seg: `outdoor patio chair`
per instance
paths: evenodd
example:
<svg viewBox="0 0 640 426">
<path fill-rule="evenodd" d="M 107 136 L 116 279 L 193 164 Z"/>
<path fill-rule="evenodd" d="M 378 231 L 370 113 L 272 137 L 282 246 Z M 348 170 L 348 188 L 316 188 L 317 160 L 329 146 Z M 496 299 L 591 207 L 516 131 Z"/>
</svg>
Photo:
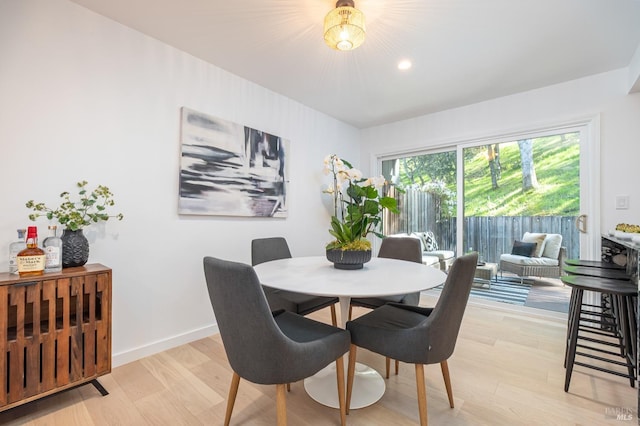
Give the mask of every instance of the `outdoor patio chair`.
<svg viewBox="0 0 640 426">
<path fill-rule="evenodd" d="M 510 272 L 515 274 L 520 277 L 522 284 L 525 277 L 535 276 L 540 277 L 561 278 L 564 259 L 566 255 L 566 248 L 562 246 L 562 235 L 558 234 L 531 233 L 526 232 L 523 236 L 522 240 L 514 242 L 514 247 L 511 253 L 503 254 L 500 257 L 500 272 L 502 277 L 503 272 Z"/>
</svg>

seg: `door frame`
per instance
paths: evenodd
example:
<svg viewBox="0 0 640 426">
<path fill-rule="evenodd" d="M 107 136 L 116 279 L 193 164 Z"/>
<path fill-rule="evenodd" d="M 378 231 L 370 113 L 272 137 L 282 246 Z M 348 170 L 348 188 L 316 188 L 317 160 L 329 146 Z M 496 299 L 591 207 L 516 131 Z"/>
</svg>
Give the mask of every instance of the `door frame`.
<svg viewBox="0 0 640 426">
<path fill-rule="evenodd" d="M 470 147 L 492 143 L 510 142 L 521 139 L 538 137 L 578 131 L 580 135 L 580 213 L 587 215 L 587 233 L 580 233 L 580 257 L 584 259 L 599 259 L 601 255 L 600 194 L 600 114 L 586 116 L 582 116 L 567 120 L 543 123 L 504 130 L 478 136 L 436 141 L 418 148 L 414 147 L 409 149 L 395 150 L 371 154 L 370 161 L 370 168 L 377 174 L 382 172 L 382 161 L 401 157 L 453 150 L 457 151 L 457 224 L 457 256 L 461 256 L 463 248 L 463 236 L 464 212 L 462 200 L 464 192 L 464 184 L 463 149 Z M 380 244 L 376 239 L 373 246 Z"/>
</svg>

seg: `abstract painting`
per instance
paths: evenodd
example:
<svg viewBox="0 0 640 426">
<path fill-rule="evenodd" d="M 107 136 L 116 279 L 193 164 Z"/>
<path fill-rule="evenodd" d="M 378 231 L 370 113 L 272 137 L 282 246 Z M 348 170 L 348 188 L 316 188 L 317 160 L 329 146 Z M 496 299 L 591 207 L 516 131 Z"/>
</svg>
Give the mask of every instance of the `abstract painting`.
<svg viewBox="0 0 640 426">
<path fill-rule="evenodd" d="M 182 107 L 181 112 L 181 158 L 179 192 L 179 214 L 266 217 L 287 217 L 288 164 L 285 157 L 288 153 L 289 141 L 271 134 Z"/>
</svg>

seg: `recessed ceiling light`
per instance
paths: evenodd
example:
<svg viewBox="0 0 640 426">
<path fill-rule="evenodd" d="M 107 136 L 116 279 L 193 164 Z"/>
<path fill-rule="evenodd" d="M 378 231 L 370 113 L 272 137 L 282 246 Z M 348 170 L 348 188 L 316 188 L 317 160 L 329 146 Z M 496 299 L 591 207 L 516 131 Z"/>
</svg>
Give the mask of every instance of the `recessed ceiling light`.
<svg viewBox="0 0 640 426">
<path fill-rule="evenodd" d="M 398 63 L 398 69 L 401 70 L 408 70 L 412 65 L 411 61 L 407 60 L 403 60 Z"/>
</svg>

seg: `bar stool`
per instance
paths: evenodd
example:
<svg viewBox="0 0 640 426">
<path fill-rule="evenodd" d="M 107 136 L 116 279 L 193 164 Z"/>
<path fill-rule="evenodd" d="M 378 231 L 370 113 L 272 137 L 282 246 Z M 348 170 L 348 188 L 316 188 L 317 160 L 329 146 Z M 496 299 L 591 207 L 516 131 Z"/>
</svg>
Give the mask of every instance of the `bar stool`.
<svg viewBox="0 0 640 426">
<path fill-rule="evenodd" d="M 566 274 L 573 275 L 577 275 L 610 279 L 626 281 L 629 281 L 630 277 L 626 272 L 626 270 L 612 269 L 608 269 L 596 267 L 581 266 L 565 265 L 563 270 Z"/>
<path fill-rule="evenodd" d="M 606 269 L 621 270 L 625 271 L 627 267 L 613 263 L 593 260 L 571 259 L 565 259 L 565 264 L 571 266 L 589 267 L 596 268 Z"/>
<path fill-rule="evenodd" d="M 562 282 L 572 287 L 571 300 L 569 309 L 565 363 L 566 373 L 564 391 L 568 391 L 574 365 L 580 366 L 628 378 L 631 386 L 635 388 L 636 370 L 636 345 L 637 339 L 636 312 L 638 288 L 631 281 L 627 281 L 582 275 L 570 275 L 561 277 Z M 599 293 L 609 297 L 601 299 L 610 301 L 610 306 L 595 305 L 584 303 L 583 298 L 585 290 Z M 577 356 L 588 358 L 626 368 L 626 372 L 591 364 L 576 360 Z"/>
</svg>

